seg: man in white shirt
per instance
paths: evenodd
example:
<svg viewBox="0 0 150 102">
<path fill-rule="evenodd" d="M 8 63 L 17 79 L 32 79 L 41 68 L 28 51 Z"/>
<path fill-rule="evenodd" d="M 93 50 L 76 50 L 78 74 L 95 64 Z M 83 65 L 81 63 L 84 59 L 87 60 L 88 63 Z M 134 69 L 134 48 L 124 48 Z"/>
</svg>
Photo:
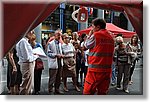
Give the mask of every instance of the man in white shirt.
<svg viewBox="0 0 150 102">
<path fill-rule="evenodd" d="M 32 34 L 34 34 L 34 31 L 30 31 L 29 33 L 16 44 L 17 55 L 19 58 L 19 62 L 18 62 L 20 66 L 22 74 L 22 82 L 20 90 L 20 94 L 22 94 L 26 95 L 30 94 L 31 89 L 33 80 L 33 70 L 35 65 L 35 61 L 34 56 L 32 50 L 32 48 L 29 42 L 28 42 L 31 38 Z"/>
</svg>

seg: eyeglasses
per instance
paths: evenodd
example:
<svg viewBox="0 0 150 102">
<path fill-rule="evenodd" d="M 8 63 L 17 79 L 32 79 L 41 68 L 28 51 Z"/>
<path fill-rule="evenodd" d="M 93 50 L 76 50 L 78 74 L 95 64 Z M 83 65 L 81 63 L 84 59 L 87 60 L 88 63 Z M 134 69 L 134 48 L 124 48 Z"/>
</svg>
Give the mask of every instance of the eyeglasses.
<svg viewBox="0 0 150 102">
<path fill-rule="evenodd" d="M 117 44 L 119 45 L 123 43 L 124 42 L 118 42 Z"/>
</svg>

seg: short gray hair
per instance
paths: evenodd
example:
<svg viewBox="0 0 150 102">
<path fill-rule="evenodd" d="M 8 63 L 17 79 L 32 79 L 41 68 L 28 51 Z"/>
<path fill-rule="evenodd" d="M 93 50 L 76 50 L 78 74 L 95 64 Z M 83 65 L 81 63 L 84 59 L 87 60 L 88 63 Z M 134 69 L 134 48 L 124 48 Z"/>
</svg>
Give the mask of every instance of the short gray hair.
<svg viewBox="0 0 150 102">
<path fill-rule="evenodd" d="M 56 34 L 60 33 L 61 34 L 62 34 L 60 30 L 56 30 L 55 33 Z"/>
<path fill-rule="evenodd" d="M 79 37 L 77 32 L 73 32 L 72 35 L 76 35 L 78 39 L 78 37 Z"/>
</svg>

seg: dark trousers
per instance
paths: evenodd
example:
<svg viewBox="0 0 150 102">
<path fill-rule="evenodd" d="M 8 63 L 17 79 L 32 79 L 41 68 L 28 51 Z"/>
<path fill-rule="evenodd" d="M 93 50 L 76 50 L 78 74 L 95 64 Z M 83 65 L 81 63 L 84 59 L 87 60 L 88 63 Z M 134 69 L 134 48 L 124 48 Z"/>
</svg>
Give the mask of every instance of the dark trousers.
<svg viewBox="0 0 150 102">
<path fill-rule="evenodd" d="M 41 83 L 41 81 L 42 69 L 40 70 L 34 70 L 34 91 L 36 92 L 40 91 Z"/>
<path fill-rule="evenodd" d="M 130 71 L 129 81 L 131 81 L 131 78 L 133 74 L 133 72 L 135 68 L 136 61 L 135 59 L 131 66 Z"/>
<path fill-rule="evenodd" d="M 10 84 L 9 86 L 10 80 L 10 76 L 9 72 L 10 74 L 9 69 L 8 67 L 7 72 L 7 87 L 10 91 Z"/>
<path fill-rule="evenodd" d="M 121 63 L 118 65 L 118 69 L 117 80 L 117 87 L 121 87 L 121 81 L 123 77 L 123 88 L 124 90 L 128 89 L 129 76 L 130 72 L 130 64 L 125 63 Z M 123 76 L 123 74 L 124 74 L 124 75 Z"/>
<path fill-rule="evenodd" d="M 61 61 L 62 60 L 58 59 L 58 69 L 49 69 L 49 85 L 48 86 L 49 92 L 51 92 L 53 88 L 53 83 L 55 87 L 55 91 L 58 91 L 59 89 L 59 87 L 61 83 L 62 69 Z"/>
<path fill-rule="evenodd" d="M 76 77 L 77 75 L 76 80 L 76 82 L 79 86 L 78 78 L 79 80 L 79 75 L 80 65 L 76 64 Z"/>
<path fill-rule="evenodd" d="M 85 66 L 85 62 L 82 62 L 81 64 L 81 68 L 80 75 L 81 81 L 82 83 L 82 79 L 83 79 L 85 79 L 87 72 L 88 66 Z M 84 78 L 83 77 L 83 73 L 84 74 Z"/>
<path fill-rule="evenodd" d="M 89 66 L 85 66 L 84 73 L 84 78 L 86 78 L 88 67 Z"/>
</svg>

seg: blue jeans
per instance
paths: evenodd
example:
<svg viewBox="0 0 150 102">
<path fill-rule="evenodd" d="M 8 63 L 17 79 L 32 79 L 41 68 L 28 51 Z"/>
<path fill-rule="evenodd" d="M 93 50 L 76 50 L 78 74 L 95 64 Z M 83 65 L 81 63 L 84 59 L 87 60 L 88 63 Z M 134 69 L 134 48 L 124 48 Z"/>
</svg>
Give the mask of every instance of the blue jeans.
<svg viewBox="0 0 150 102">
<path fill-rule="evenodd" d="M 114 61 L 112 64 L 112 72 L 111 83 L 116 83 L 116 69 Z"/>
</svg>

